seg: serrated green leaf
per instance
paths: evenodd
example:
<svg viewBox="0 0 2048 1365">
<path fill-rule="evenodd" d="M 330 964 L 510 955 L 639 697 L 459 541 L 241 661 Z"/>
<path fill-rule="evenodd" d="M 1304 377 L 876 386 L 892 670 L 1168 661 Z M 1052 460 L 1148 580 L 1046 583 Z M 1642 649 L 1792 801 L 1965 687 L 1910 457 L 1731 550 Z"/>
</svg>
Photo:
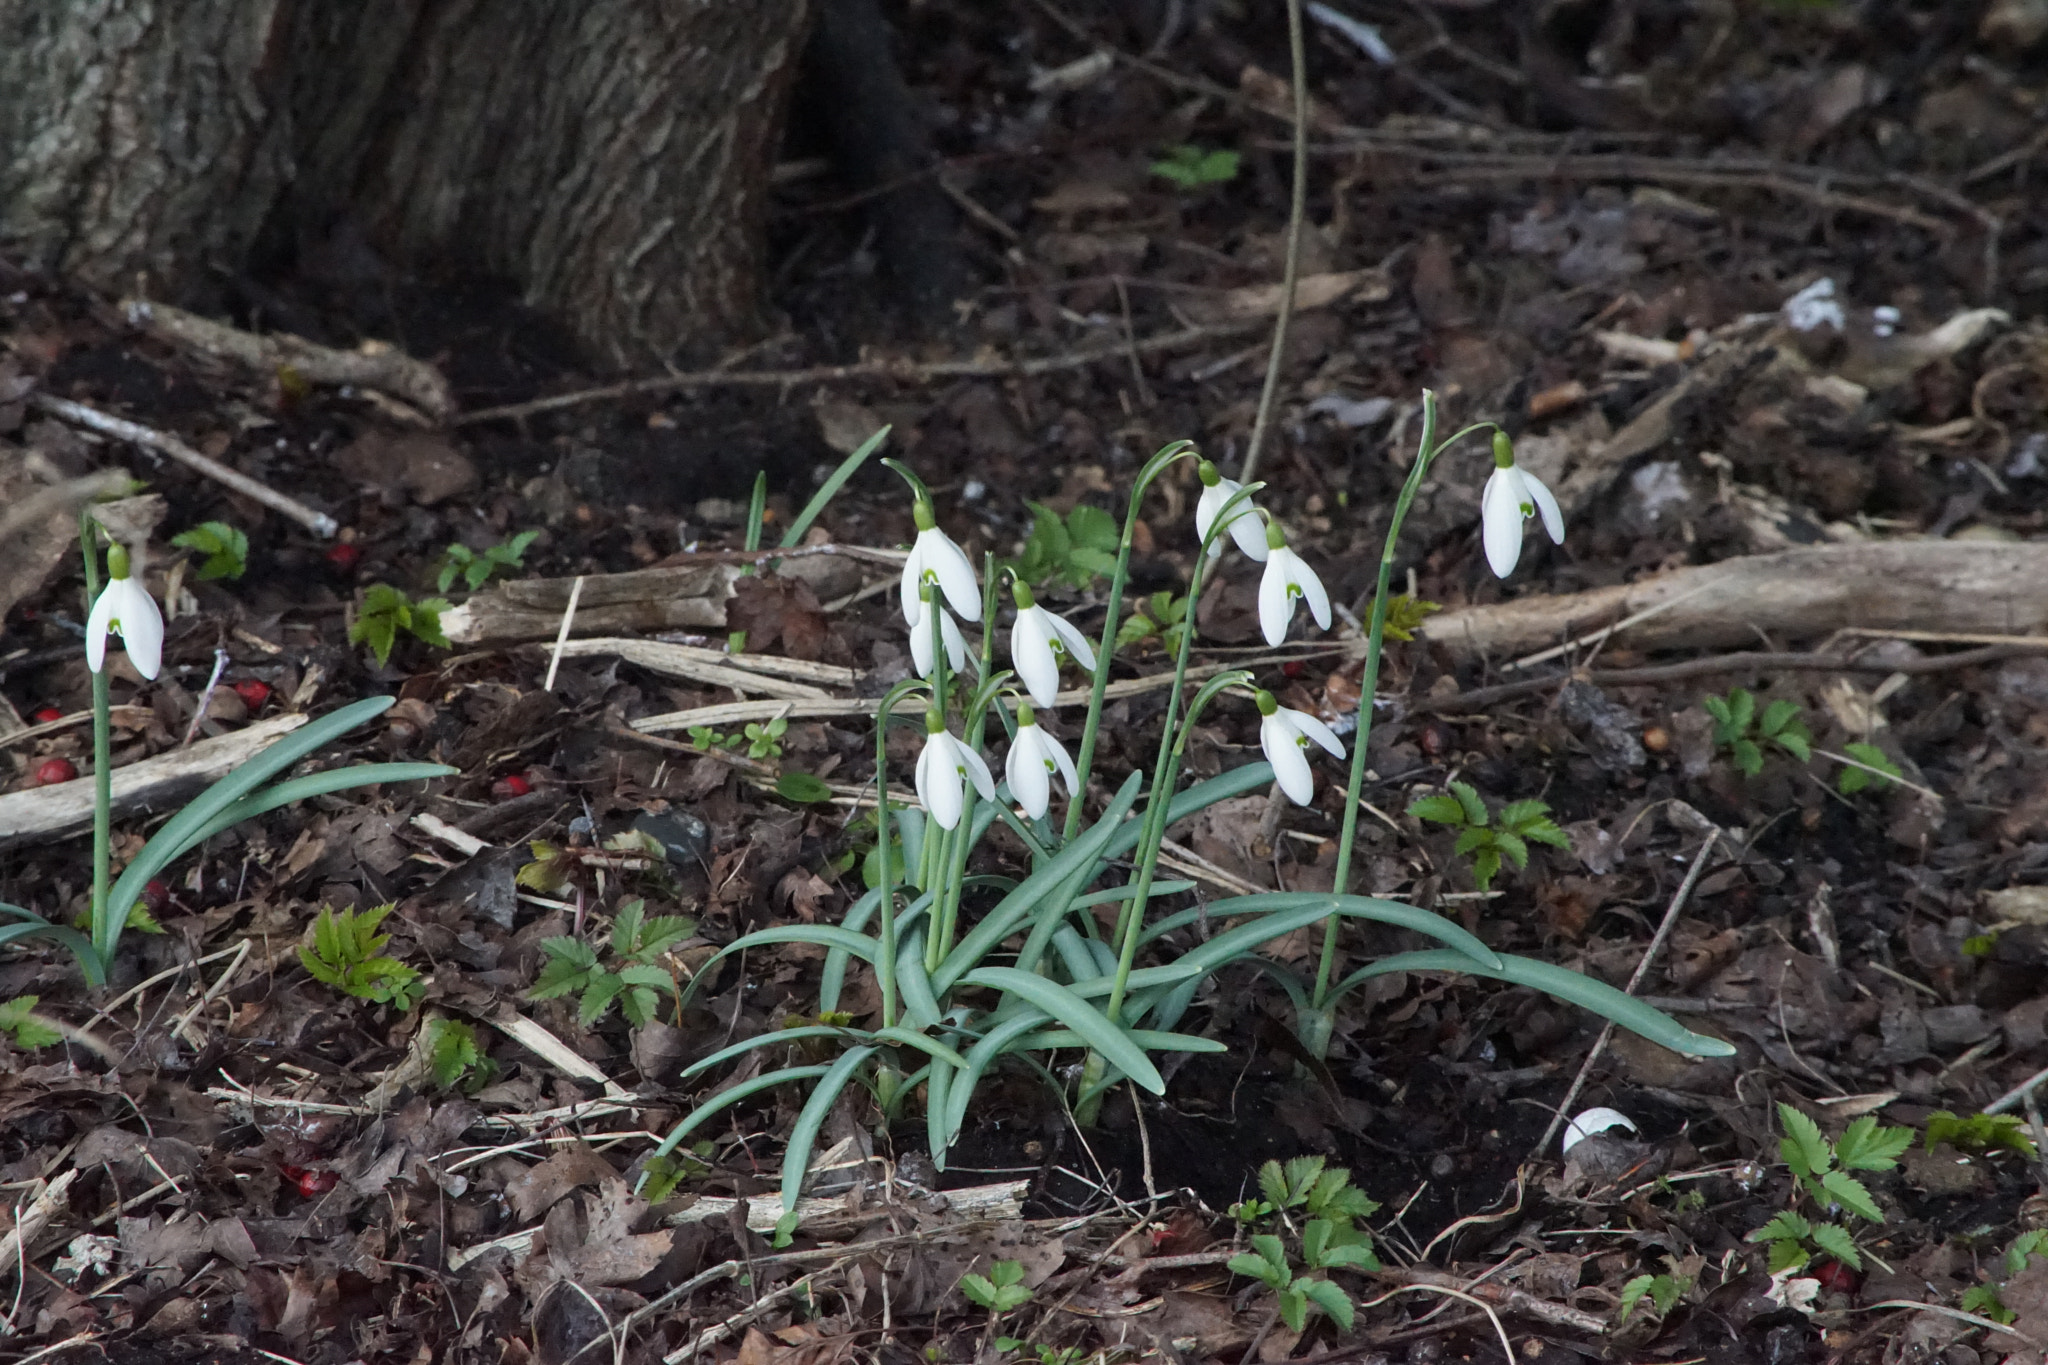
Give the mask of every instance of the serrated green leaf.
<svg viewBox="0 0 2048 1365">
<path fill-rule="evenodd" d="M 1875 1115 L 1864 1115 L 1853 1121 L 1835 1145 L 1836 1160 L 1843 1169 L 1879 1171 L 1891 1169 L 1897 1165 L 1896 1159 L 1911 1145 L 1913 1135 L 1908 1128 L 1893 1126 L 1880 1127 Z"/>
<path fill-rule="evenodd" d="M 1526 868 L 1528 861 L 1528 852 L 1527 845 L 1520 836 L 1503 830 L 1495 832 L 1493 846 L 1496 853 L 1508 863 L 1517 869 Z"/>
<path fill-rule="evenodd" d="M 1642 1299 L 1647 1295 L 1656 1276 L 1648 1274 L 1641 1274 L 1626 1282 L 1621 1290 L 1617 1307 L 1617 1322 L 1626 1322 Z"/>
<path fill-rule="evenodd" d="M 1278 1292 L 1276 1304 L 1282 1320 L 1290 1330 L 1298 1334 L 1305 1329 L 1308 1303 L 1305 1282 L 1295 1281 Z"/>
<path fill-rule="evenodd" d="M 597 1022 L 609 1008 L 626 984 L 618 975 L 607 972 L 594 972 L 590 978 L 579 1001 L 578 1017 L 583 1027 L 588 1028 Z"/>
<path fill-rule="evenodd" d="M 1751 1242 L 1781 1240 L 1802 1240 L 1811 1235 L 1811 1225 L 1802 1215 L 1789 1211 L 1779 1211 L 1763 1226 L 1748 1234 L 1744 1240 Z"/>
<path fill-rule="evenodd" d="M 1883 1222 L 1885 1217 L 1865 1186 L 1855 1178 L 1840 1170 L 1830 1170 L 1820 1178 L 1821 1187 L 1844 1208 L 1872 1222 Z"/>
<path fill-rule="evenodd" d="M 1350 1331 L 1354 1322 L 1354 1306 L 1349 1296 L 1340 1286 L 1329 1280 L 1318 1279 L 1306 1281 L 1302 1286 L 1304 1294 L 1326 1313 L 1341 1331 Z"/>
<path fill-rule="evenodd" d="M 1786 1163 L 1796 1174 L 1818 1176 L 1830 1168 L 1832 1161 L 1829 1145 L 1818 1126 L 1812 1119 L 1788 1103 L 1779 1102 L 1778 1112 L 1785 1134 L 1781 1141 L 1781 1153 Z"/>
<path fill-rule="evenodd" d="M 1732 746 L 1731 753 L 1735 765 L 1742 774 L 1748 777 L 1755 777 L 1762 769 L 1762 755 L 1758 745 L 1746 738 L 1736 740 Z"/>
<path fill-rule="evenodd" d="M 1758 730 L 1762 737 L 1776 739 L 1792 725 L 1800 710 L 1797 704 L 1785 699 L 1780 699 L 1770 703 L 1764 711 L 1758 726 Z"/>
<path fill-rule="evenodd" d="M 1482 799 L 1474 788 L 1462 782 L 1452 780 L 1448 785 L 1449 792 L 1460 804 L 1467 824 L 1475 826 L 1485 826 L 1489 824 L 1489 814 Z"/>
<path fill-rule="evenodd" d="M 1269 1159 L 1260 1168 L 1258 1178 L 1260 1189 L 1265 1199 L 1277 1208 L 1288 1204 L 1288 1194 L 1283 1170 L 1277 1160 Z"/>
<path fill-rule="evenodd" d="M 1421 798 L 1411 803 L 1407 810 L 1409 815 L 1428 822 L 1462 826 L 1466 823 L 1464 809 L 1454 796 L 1440 794 Z"/>
<path fill-rule="evenodd" d="M 1804 1268 L 1811 1259 L 1810 1253 L 1800 1242 L 1787 1239 L 1772 1242 L 1769 1249 L 1768 1268 L 1772 1276 L 1787 1271 L 1794 1271 Z"/>
<path fill-rule="evenodd" d="M 1862 1259 L 1853 1239 L 1846 1229 L 1834 1224 L 1816 1224 L 1812 1231 L 1812 1241 L 1823 1251 L 1851 1269 L 1859 1271 L 1863 1269 Z"/>
</svg>

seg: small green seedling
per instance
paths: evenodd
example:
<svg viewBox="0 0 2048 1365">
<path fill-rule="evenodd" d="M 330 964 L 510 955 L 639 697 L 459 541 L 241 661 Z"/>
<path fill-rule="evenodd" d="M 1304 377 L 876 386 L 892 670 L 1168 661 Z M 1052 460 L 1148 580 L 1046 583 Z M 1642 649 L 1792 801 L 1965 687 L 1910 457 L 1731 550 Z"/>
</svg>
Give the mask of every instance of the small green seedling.
<svg viewBox="0 0 2048 1365">
<path fill-rule="evenodd" d="M 1665 1273 L 1639 1275 L 1629 1280 L 1622 1288 L 1617 1309 L 1617 1322 L 1625 1322 L 1646 1297 L 1658 1319 L 1667 1318 L 1693 1283 L 1693 1277 Z"/>
<path fill-rule="evenodd" d="M 753 759 L 779 759 L 783 752 L 781 741 L 788 728 L 787 717 L 777 716 L 766 722 L 746 724 L 744 734 L 747 756 Z"/>
<path fill-rule="evenodd" d="M 338 914 L 324 906 L 315 921 L 312 946 L 299 946 L 299 958 L 313 978 L 356 998 L 396 1006 L 406 1012 L 415 1007 L 426 990 L 418 972 L 395 958 L 378 955 L 391 936 L 376 931 L 395 906 L 389 904 L 361 912 L 349 908 Z"/>
<path fill-rule="evenodd" d="M 540 533 L 536 530 L 521 531 L 507 541 L 478 552 L 458 542 L 449 545 L 444 552 L 436 583 L 437 590 L 446 593 L 460 577 L 470 591 L 476 591 L 502 570 L 523 568 L 523 555 Z"/>
<path fill-rule="evenodd" d="M 1966 1290 L 1960 1298 L 1959 1305 L 1963 1311 L 1977 1313 L 2002 1324 L 2010 1324 L 2018 1318 L 2016 1311 L 2006 1306 L 2002 1299 L 2002 1284 L 1982 1284 Z M 2024 1233 L 2011 1244 L 2004 1257 L 2005 1277 L 2008 1281 L 2025 1270 L 2031 1257 L 2038 1256 L 2048 1259 L 2048 1229 L 2035 1229 Z"/>
<path fill-rule="evenodd" d="M 1567 848 L 1570 840 L 1549 816 L 1547 803 L 1535 798 L 1509 803 L 1493 818 L 1475 788 L 1454 780 L 1448 784 L 1448 793 L 1419 799 L 1410 805 L 1407 813 L 1424 821 L 1447 825 L 1459 831 L 1454 853 L 1471 858 L 1477 890 L 1488 891 L 1504 860 L 1518 870 L 1527 867 L 1530 841 Z"/>
<path fill-rule="evenodd" d="M 1029 503 L 1035 517 L 1033 530 L 1018 560 L 1010 566 L 1020 579 L 1036 588 L 1058 577 L 1077 590 L 1088 587 L 1096 579 L 1114 571 L 1121 535 L 1113 516 L 1102 509 L 1085 503 L 1076 505 L 1064 519 L 1043 504 Z"/>
<path fill-rule="evenodd" d="M 198 578 L 208 581 L 222 579 L 239 580 L 247 569 L 248 539 L 242 531 L 224 522 L 208 520 L 171 538 L 170 545 L 195 551 L 206 556 L 197 571 Z"/>
<path fill-rule="evenodd" d="M 1195 190 L 1229 182 L 1237 176 L 1241 159 L 1238 151 L 1223 149 L 1207 149 L 1191 144 L 1183 144 L 1170 149 L 1164 157 L 1150 165 L 1152 175 L 1168 180 L 1184 190 Z"/>
<path fill-rule="evenodd" d="M 380 666 L 387 664 L 400 634 L 408 634 L 430 645 L 443 649 L 452 647 L 440 624 L 441 614 L 450 609 L 450 604 L 443 598 L 428 598 L 412 601 L 399 589 L 382 583 L 373 585 L 366 590 L 363 604 L 347 632 L 350 643 L 368 645 Z"/>
<path fill-rule="evenodd" d="M 1391 640 L 1410 641 L 1428 618 L 1442 610 L 1441 604 L 1416 598 L 1406 594 L 1397 594 L 1389 600 L 1387 617 L 1384 627 L 1384 637 Z"/>
<path fill-rule="evenodd" d="M 1157 640 L 1161 649 L 1169 656 L 1177 656 L 1182 636 L 1187 628 L 1188 598 L 1184 595 L 1177 595 L 1167 591 L 1159 591 L 1144 599 L 1119 628 L 1116 639 L 1116 648 L 1120 651 L 1130 646 L 1149 640 Z"/>
<path fill-rule="evenodd" d="M 1040 1365 L 1078 1365 L 1087 1356 L 1083 1348 L 1073 1346 L 1057 1347 L 1042 1343 L 1030 1343 L 1023 1339 L 999 1335 L 993 1342 L 997 1350 L 1003 1352 L 1016 1352 L 1030 1345 Z"/>
<path fill-rule="evenodd" d="M 1942 1109 L 1929 1115 L 1925 1132 L 1925 1149 L 1931 1152 L 1939 1143 L 1946 1143 L 1959 1152 L 1981 1154 L 1999 1150 L 2011 1150 L 2031 1161 L 2037 1157 L 2035 1144 L 2028 1133 L 2025 1121 L 2015 1115 L 1978 1113 L 1964 1117 Z"/>
<path fill-rule="evenodd" d="M 1379 1269 L 1369 1234 L 1355 1224 L 1378 1210 L 1379 1205 L 1350 1183 L 1350 1171 L 1340 1168 L 1326 1169 L 1323 1156 L 1266 1162 L 1259 1172 L 1260 1198 L 1231 1206 L 1230 1215 L 1248 1226 L 1276 1216 L 1293 1229 L 1296 1213 L 1304 1216 L 1299 1229 L 1301 1272 L 1294 1269 L 1281 1236 L 1257 1233 L 1248 1239 L 1252 1250 L 1232 1257 L 1227 1267 L 1235 1273 L 1261 1281 L 1274 1291 L 1282 1321 L 1294 1332 L 1303 1331 L 1311 1305 L 1324 1311 L 1343 1331 L 1351 1328 L 1355 1308 L 1347 1292 L 1325 1276 L 1334 1268 Z"/>
<path fill-rule="evenodd" d="M 1023 1283 L 1024 1269 L 1021 1263 L 1014 1260 L 997 1260 L 990 1265 L 988 1274 L 970 1273 L 962 1278 L 960 1286 L 963 1293 L 971 1302 L 988 1310 L 992 1318 L 1008 1314 L 1030 1302 L 1034 1292 Z"/>
<path fill-rule="evenodd" d="M 1844 1209 L 1873 1224 L 1884 1222 L 1884 1214 L 1865 1186 L 1848 1172 L 1894 1169 L 1897 1158 L 1914 1140 L 1910 1129 L 1880 1125 L 1868 1114 L 1853 1121 L 1838 1140 L 1830 1144 L 1814 1121 L 1792 1106 L 1781 1102 L 1777 1108 L 1785 1131 L 1779 1149 L 1799 1188 L 1822 1210 Z M 1816 1248 L 1851 1268 L 1862 1270 L 1862 1258 L 1848 1230 L 1836 1224 L 1812 1221 L 1789 1209 L 1776 1214 L 1764 1227 L 1752 1231 L 1745 1240 L 1770 1244 L 1770 1273 L 1804 1268 Z"/>
<path fill-rule="evenodd" d="M 33 995 L 25 995 L 12 998 L 0 1004 L 0 1032 L 5 1032 L 19 1049 L 28 1050 L 56 1045 L 62 1040 L 63 1035 L 34 1013 L 40 997 Z"/>
<path fill-rule="evenodd" d="M 1762 770 L 1765 745 L 1772 745 L 1804 763 L 1811 759 L 1811 736 L 1799 716 L 1799 706 L 1785 698 L 1772 702 L 1758 716 L 1754 694 L 1737 686 L 1725 698 L 1709 696 L 1701 704 L 1714 721 L 1713 740 L 1717 748 L 1727 749 L 1737 769 L 1747 777 L 1753 777 Z"/>
<path fill-rule="evenodd" d="M 1903 775 L 1900 767 L 1876 745 L 1862 742 L 1854 742 L 1843 745 L 1844 753 L 1863 767 L 1844 764 L 1838 778 L 1838 790 L 1845 795 L 1852 795 L 1867 788 L 1882 791 Z"/>
<path fill-rule="evenodd" d="M 643 1165 L 644 1178 L 638 1193 L 649 1205 L 658 1205 L 672 1196 L 683 1180 L 708 1174 L 712 1144 L 708 1141 L 702 1141 L 667 1155 L 652 1155 Z"/>
<path fill-rule="evenodd" d="M 676 980 L 669 969 L 657 963 L 663 952 L 695 931 L 695 920 L 679 916 L 645 917 L 645 901 L 635 900 L 624 905 L 616 915 L 610 939 L 610 964 L 606 964 L 592 945 L 574 936 L 546 938 L 540 945 L 547 959 L 527 998 L 539 1001 L 579 993 L 579 1021 L 586 1029 L 602 1018 L 616 1001 L 631 1026 L 644 1026 L 655 1017 L 662 994 L 675 994 Z"/>
<path fill-rule="evenodd" d="M 474 1094 L 488 1084 L 497 1071 L 496 1063 L 484 1051 L 474 1027 L 464 1021 L 436 1017 L 427 1023 L 425 1044 L 436 1084 L 443 1090 L 457 1089 L 466 1094 Z"/>
<path fill-rule="evenodd" d="M 789 771 L 779 775 L 776 782 L 776 794 L 784 799 L 799 804 L 819 804 L 830 800 L 834 794 L 831 786 L 813 774 L 797 771 Z"/>
</svg>

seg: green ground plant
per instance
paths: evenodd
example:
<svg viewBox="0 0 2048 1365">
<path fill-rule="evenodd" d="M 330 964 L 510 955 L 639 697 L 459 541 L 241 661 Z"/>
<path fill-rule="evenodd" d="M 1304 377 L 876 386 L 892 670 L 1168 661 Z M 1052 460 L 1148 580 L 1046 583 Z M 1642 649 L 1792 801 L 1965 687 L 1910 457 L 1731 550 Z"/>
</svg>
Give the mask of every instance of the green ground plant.
<svg viewBox="0 0 2048 1365">
<path fill-rule="evenodd" d="M 1747 778 L 1761 773 L 1766 745 L 1777 748 L 1804 764 L 1811 759 L 1811 737 L 1799 715 L 1799 706 L 1783 698 L 1772 702 L 1758 715 L 1755 696 L 1745 688 L 1735 687 L 1724 697 L 1709 696 L 1700 703 L 1714 721 L 1713 741 L 1717 748 L 1727 750 L 1734 765 Z"/>
<path fill-rule="evenodd" d="M 388 904 L 365 911 L 346 909 L 337 914 L 331 907 L 323 907 L 314 922 L 312 943 L 297 949 L 302 965 L 317 980 L 355 998 L 398 1007 L 403 1012 L 414 1008 L 425 991 L 418 972 L 398 959 L 379 954 L 391 936 L 377 930 L 395 906 Z"/>
<path fill-rule="evenodd" d="M 2034 1229 L 2023 1233 L 2010 1245 L 2003 1259 L 2004 1275 L 2000 1281 L 1976 1285 L 1964 1291 L 1960 1298 L 1959 1306 L 1963 1311 L 1977 1313 L 1999 1323 L 2008 1324 L 2016 1320 L 2018 1314 L 2004 1303 L 2002 1295 L 2004 1284 L 2025 1270 L 2031 1258 L 2037 1256 L 2048 1260 L 2048 1229 Z"/>
<path fill-rule="evenodd" d="M 606 954 L 578 936 L 558 936 L 542 940 L 543 966 L 527 998 L 540 1000 L 577 995 L 579 1021 L 586 1029 L 599 1021 L 616 1003 L 625 1019 L 636 1028 L 654 1019 L 665 995 L 673 995 L 677 988 L 673 973 L 659 962 L 667 950 L 695 931 L 695 920 L 681 916 L 646 916 L 644 900 L 633 900 L 621 907 L 615 915 Z"/>
<path fill-rule="evenodd" d="M 469 591 L 477 591 L 495 576 L 524 566 L 523 554 L 540 535 L 538 530 L 526 530 L 518 533 L 508 540 L 478 552 L 459 542 L 450 544 L 444 551 L 436 580 L 437 591 L 447 593 L 459 579 Z"/>
<path fill-rule="evenodd" d="M 1153 175 L 1171 182 L 1182 189 L 1191 191 L 1230 182 L 1239 172 L 1241 157 L 1237 151 L 1224 149 L 1207 149 L 1191 144 L 1182 144 L 1169 149 L 1165 155 L 1149 167 Z"/>
<path fill-rule="evenodd" d="M 1830 1143 L 1814 1120 L 1783 1101 L 1777 1106 L 1784 1133 L 1780 1142 L 1781 1157 L 1793 1176 L 1796 1194 L 1803 1194 L 1822 1215 L 1838 1208 L 1871 1223 L 1882 1223 L 1885 1215 L 1863 1183 L 1850 1173 L 1891 1170 L 1914 1138 L 1911 1129 L 1881 1125 L 1869 1114 L 1855 1119 L 1838 1139 Z M 1772 1274 L 1803 1269 L 1816 1253 L 1824 1254 L 1855 1270 L 1862 1270 L 1862 1256 L 1849 1229 L 1835 1222 L 1810 1219 L 1793 1209 L 1783 1210 L 1745 1239 L 1769 1244 L 1769 1268 Z"/>
<path fill-rule="evenodd" d="M 1380 1267 L 1368 1233 L 1357 1225 L 1380 1207 L 1352 1184 L 1349 1170 L 1327 1167 L 1322 1156 L 1294 1158 L 1284 1165 L 1270 1159 L 1259 1171 L 1260 1198 L 1232 1206 L 1229 1214 L 1246 1227 L 1275 1222 L 1296 1238 L 1293 1251 L 1279 1233 L 1253 1233 L 1248 1239 L 1250 1250 L 1236 1254 L 1226 1263 L 1231 1272 L 1261 1281 L 1273 1292 L 1279 1317 L 1293 1332 L 1302 1332 L 1312 1309 L 1326 1313 L 1341 1330 L 1351 1329 L 1356 1308 L 1347 1290 L 1327 1277 L 1334 1269 L 1373 1270 Z"/>
<path fill-rule="evenodd" d="M 1442 824 L 1458 831 L 1454 854 L 1470 858 L 1478 891 L 1487 892 L 1504 862 L 1518 871 L 1527 867 L 1530 842 L 1569 848 L 1569 839 L 1549 816 L 1547 803 L 1535 798 L 1508 803 L 1495 818 L 1475 789 L 1463 782 L 1451 781 L 1445 794 L 1420 798 L 1409 806 L 1408 814 L 1426 822 Z"/>
<path fill-rule="evenodd" d="M 29 1050 L 56 1045 L 62 1041 L 62 1034 L 35 1013 L 40 998 L 35 995 L 22 995 L 0 1003 L 0 1033 L 5 1033 L 19 1049 Z"/>
<path fill-rule="evenodd" d="M 443 1090 L 456 1089 L 472 1095 L 482 1089 L 496 1075 L 497 1067 L 484 1050 L 474 1027 L 467 1022 L 446 1018 L 434 1018 L 427 1022 L 425 1045 L 436 1084 Z"/>
<path fill-rule="evenodd" d="M 2031 1161 L 2038 1157 L 2034 1139 L 2029 1135 L 2027 1122 L 2016 1115 L 1978 1113 L 1962 1116 L 1948 1110 L 1937 1110 L 1927 1117 L 1925 1132 L 1925 1149 L 1931 1152 L 1938 1144 L 1946 1143 L 1959 1152 L 1981 1154 L 2004 1150 L 2014 1152 Z"/>
<path fill-rule="evenodd" d="M 365 592 L 363 604 L 348 628 L 349 643 L 367 645 L 380 666 L 386 665 L 399 638 L 409 635 L 431 646 L 444 649 L 452 647 L 440 625 L 441 614 L 450 609 L 450 604 L 443 598 L 410 599 L 401 589 L 382 583 L 370 586 Z"/>
<path fill-rule="evenodd" d="M 249 549 L 246 533 L 222 521 L 207 521 L 171 537 L 170 544 L 178 548 L 191 550 L 205 556 L 196 572 L 200 580 L 240 580 L 246 571 Z"/>
</svg>

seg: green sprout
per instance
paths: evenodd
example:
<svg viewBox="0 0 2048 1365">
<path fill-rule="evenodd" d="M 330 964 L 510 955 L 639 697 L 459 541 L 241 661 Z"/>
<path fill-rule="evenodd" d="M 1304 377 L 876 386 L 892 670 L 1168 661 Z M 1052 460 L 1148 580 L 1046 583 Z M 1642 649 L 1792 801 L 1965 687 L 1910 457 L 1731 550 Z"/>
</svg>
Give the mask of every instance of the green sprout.
<svg viewBox="0 0 2048 1365">
<path fill-rule="evenodd" d="M 239 580 L 246 572 L 248 552 L 247 536 L 240 530 L 222 521 L 208 521 L 171 537 L 170 544 L 179 548 L 192 550 L 206 556 L 196 573 L 199 579 L 208 581 L 222 579 Z"/>
<path fill-rule="evenodd" d="M 523 554 L 540 534 L 536 529 L 517 533 L 509 540 L 486 549 L 479 553 L 458 542 L 449 545 L 444 552 L 436 582 L 437 590 L 446 593 L 459 577 L 470 591 L 477 591 L 496 574 L 503 570 L 523 567 Z"/>
<path fill-rule="evenodd" d="M 1237 151 L 1224 149 L 1206 149 L 1193 144 L 1182 144 L 1169 149 L 1165 156 L 1150 166 L 1150 173 L 1173 183 L 1181 189 L 1190 191 L 1230 182 L 1238 174 L 1241 157 Z"/>
<path fill-rule="evenodd" d="M 441 614 L 450 609 L 450 604 L 443 598 L 425 598 L 412 602 L 401 589 L 380 583 L 366 589 L 363 604 L 349 628 L 348 639 L 351 644 L 368 644 L 380 667 L 386 665 L 400 635 L 409 634 L 427 644 L 443 649 L 452 647 L 440 624 Z"/>
<path fill-rule="evenodd" d="M 597 949 L 578 937 L 562 936 L 545 939 L 540 946 L 547 960 L 527 997 L 533 1001 L 579 994 L 578 1019 L 584 1028 L 594 1025 L 617 1003 L 628 1022 L 638 1028 L 654 1019 L 662 995 L 676 993 L 675 977 L 659 960 L 668 948 L 695 931 L 695 920 L 680 916 L 645 917 L 645 901 L 635 900 L 623 906 L 615 917 L 609 945 L 609 964 L 601 958 Z"/>
<path fill-rule="evenodd" d="M 1747 689 L 1736 687 L 1725 698 L 1709 696 L 1701 704 L 1714 721 L 1713 740 L 1717 748 L 1727 749 L 1737 769 L 1746 777 L 1754 777 L 1762 770 L 1764 745 L 1773 745 L 1805 764 L 1811 758 L 1811 736 L 1799 717 L 1799 706 L 1788 700 L 1773 701 L 1758 716 L 1755 697 Z"/>
<path fill-rule="evenodd" d="M 338 914 L 324 906 L 315 921 L 312 945 L 298 948 L 301 963 L 315 979 L 362 1000 L 395 1005 L 405 1012 L 415 1007 L 425 990 L 417 971 L 398 960 L 378 953 L 390 938 L 376 929 L 395 906 L 388 904 L 360 913 L 350 908 Z"/>
<path fill-rule="evenodd" d="M 1475 788 L 1454 780 L 1448 784 L 1448 793 L 1419 799 L 1409 806 L 1407 813 L 1427 822 L 1447 825 L 1459 831 L 1454 853 L 1471 858 L 1477 890 L 1488 891 L 1504 860 L 1518 870 L 1527 867 L 1530 841 L 1567 848 L 1570 840 L 1549 816 L 1547 803 L 1535 798 L 1509 803 L 1493 818 Z"/>
</svg>

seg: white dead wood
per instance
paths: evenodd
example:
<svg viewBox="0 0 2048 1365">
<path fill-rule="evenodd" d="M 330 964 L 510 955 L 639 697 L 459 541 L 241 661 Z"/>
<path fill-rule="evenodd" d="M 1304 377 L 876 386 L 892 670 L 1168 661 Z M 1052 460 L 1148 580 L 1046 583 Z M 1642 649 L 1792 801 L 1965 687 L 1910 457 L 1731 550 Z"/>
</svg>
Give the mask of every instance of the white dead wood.
<svg viewBox="0 0 2048 1365">
<path fill-rule="evenodd" d="M 306 715 L 283 715 L 254 722 L 243 729 L 116 769 L 111 780 L 114 817 L 121 818 L 143 811 L 165 811 L 242 765 L 284 735 L 307 723 Z M 54 785 L 0 795 L 0 850 L 84 832 L 93 822 L 94 780 L 87 776 Z"/>
</svg>

